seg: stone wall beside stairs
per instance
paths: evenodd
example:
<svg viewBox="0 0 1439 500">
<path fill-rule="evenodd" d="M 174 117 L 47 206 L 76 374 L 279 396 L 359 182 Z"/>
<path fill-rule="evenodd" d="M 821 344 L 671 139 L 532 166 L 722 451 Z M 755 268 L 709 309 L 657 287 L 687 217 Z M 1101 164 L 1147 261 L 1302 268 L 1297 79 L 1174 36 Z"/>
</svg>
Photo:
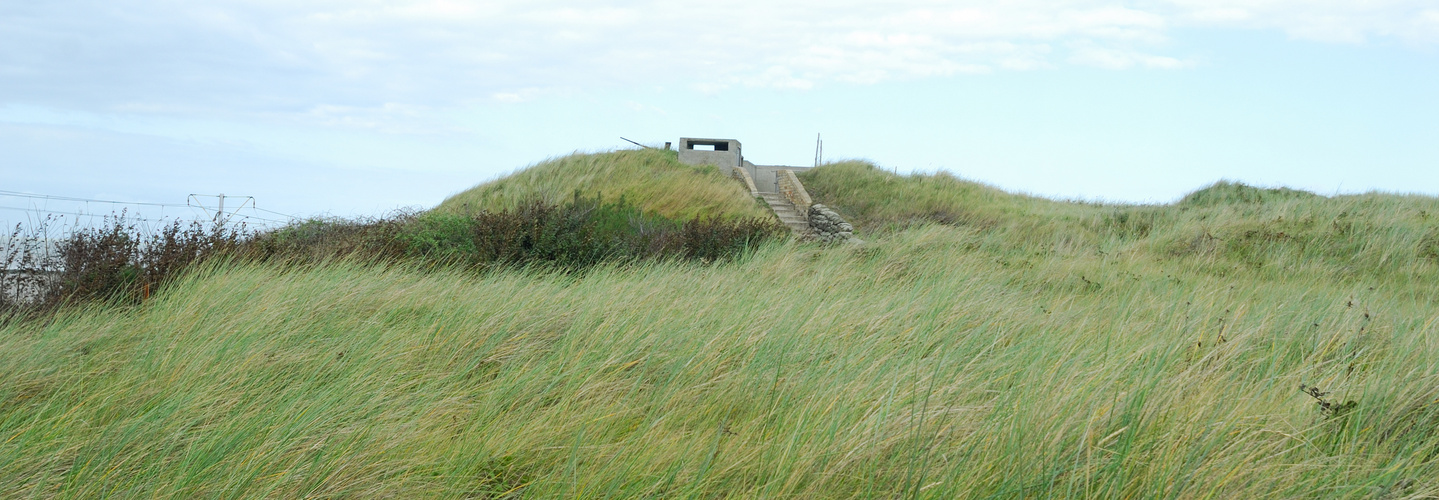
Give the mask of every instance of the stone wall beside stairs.
<svg viewBox="0 0 1439 500">
<path fill-rule="evenodd" d="M 808 210 L 808 219 L 813 238 L 826 243 L 864 243 L 853 236 L 853 226 L 842 218 L 838 213 L 821 204 L 812 204 Z"/>
<path fill-rule="evenodd" d="M 779 191 L 793 206 L 800 213 L 806 213 L 812 204 L 812 200 L 792 170 L 786 170 L 777 171 L 777 184 Z"/>
</svg>

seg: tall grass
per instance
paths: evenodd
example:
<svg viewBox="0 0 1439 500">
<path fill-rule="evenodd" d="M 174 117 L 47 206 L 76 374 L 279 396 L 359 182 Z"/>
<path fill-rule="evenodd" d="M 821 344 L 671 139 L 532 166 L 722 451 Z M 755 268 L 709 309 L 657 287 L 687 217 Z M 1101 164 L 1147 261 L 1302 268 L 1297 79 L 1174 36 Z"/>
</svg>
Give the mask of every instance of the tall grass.
<svg viewBox="0 0 1439 500">
<path fill-rule="evenodd" d="M 595 154 L 578 154 L 552 159 L 451 196 L 438 206 L 436 211 L 448 213 L 473 213 L 483 210 L 496 211 L 515 210 L 536 200 L 551 204 L 564 203 L 576 190 L 587 196 L 600 196 L 613 200 L 623 197 L 634 203 L 642 210 L 673 219 L 687 220 L 717 214 L 735 218 L 773 218 L 772 214 L 760 207 L 738 183 L 721 174 L 715 167 L 686 165 L 679 162 L 675 151 L 647 150 L 624 150 Z"/>
<path fill-rule="evenodd" d="M 1422 498 L 1439 492 L 1439 288 L 1433 198 L 1368 195 L 1329 198 L 1219 184 L 1168 207 L 1053 202 L 1015 196 L 942 176 L 897 177 L 853 164 L 806 172 L 815 198 L 872 227 L 868 245 L 837 247 L 773 240 L 741 259 L 716 265 L 654 260 L 603 264 L 576 273 L 500 266 L 481 273 L 404 261 L 378 265 L 338 259 L 311 266 L 211 261 L 138 306 L 71 308 L 44 319 L 0 325 L 0 497 L 150 497 L 749 498 Z"/>
<path fill-rule="evenodd" d="M 140 308 L 71 311 L 43 323 L 9 325 L 0 334 L 0 496 L 193 496 L 684 497 L 1091 497 L 1342 498 L 1439 494 L 1439 377 L 1434 263 L 1419 258 L 1400 265 L 1422 281 L 1336 280 L 1322 272 L 1267 274 L 1241 269 L 1221 278 L 1199 257 L 1135 259 L 1059 243 L 1038 255 L 1018 246 L 995 252 L 976 229 L 924 223 L 859 249 L 774 243 L 739 263 L 702 267 L 676 262 L 602 266 L 579 275 L 501 269 L 484 275 L 335 263 L 307 270 L 236 264 L 199 271 Z M 1355 405 L 1341 416 L 1323 411 L 1299 384 L 1321 387 L 1327 399 Z"/>
<path fill-rule="evenodd" d="M 920 224 L 941 224 L 973 231 L 980 237 L 973 243 L 1023 266 L 1024 254 L 1040 252 L 1099 252 L 1105 255 L 1169 265 L 1196 266 L 1219 278 L 1234 273 L 1272 278 L 1302 273 L 1346 281 L 1373 279 L 1404 282 L 1421 279 L 1412 273 L 1414 262 L 1439 262 L 1439 198 L 1375 193 L 1327 197 L 1290 189 L 1263 189 L 1224 181 L 1199 190 L 1172 205 L 1134 205 L 1064 202 L 1007 193 L 981 184 L 961 180 L 949 174 L 897 176 L 862 162 L 848 162 L 811 170 L 800 175 L 814 199 L 835 207 L 861 231 L 884 233 Z"/>
</svg>

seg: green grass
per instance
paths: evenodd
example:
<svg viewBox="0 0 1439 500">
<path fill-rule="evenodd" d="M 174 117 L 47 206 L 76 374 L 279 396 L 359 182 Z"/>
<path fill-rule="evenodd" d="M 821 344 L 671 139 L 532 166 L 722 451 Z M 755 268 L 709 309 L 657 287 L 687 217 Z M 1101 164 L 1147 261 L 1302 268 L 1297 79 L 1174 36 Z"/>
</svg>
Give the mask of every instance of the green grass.
<svg viewBox="0 0 1439 500">
<path fill-rule="evenodd" d="M 407 497 L 816 498 L 1403 498 L 1439 494 L 1439 273 L 1434 198 L 1373 194 L 1332 198 L 1260 192 L 1222 183 L 1167 207 L 1056 202 L 1014 195 L 944 176 L 895 176 L 852 163 L 805 173 L 809 192 L 870 230 L 862 247 L 776 242 L 737 262 L 719 265 L 661 262 L 597 267 L 577 274 L 504 269 L 477 274 L 336 262 L 316 267 L 219 264 L 193 273 L 138 307 L 68 310 L 48 320 L 9 323 L 0 335 L 0 497 Z M 1332 403 L 1356 402 L 1342 415 L 1324 414 L 1299 385 L 1321 386 Z"/>
<path fill-rule="evenodd" d="M 1033 252 L 1097 252 L 1138 266 L 1148 262 L 1193 266 L 1214 277 L 1237 273 L 1274 278 L 1300 273 L 1346 281 L 1359 280 L 1412 281 L 1414 267 L 1439 261 L 1439 201 L 1432 197 L 1372 193 L 1328 198 L 1290 189 L 1263 189 L 1225 182 L 1206 187 L 1171 205 L 1133 205 L 1066 202 L 1013 194 L 946 174 L 897 176 L 860 161 L 832 165 L 802 173 L 802 181 L 815 199 L 831 205 L 856 224 L 857 231 L 884 234 L 917 225 L 938 224 L 974 231 L 977 246 L 1008 261 Z"/>
<path fill-rule="evenodd" d="M 749 217 L 772 218 L 772 214 L 759 207 L 738 182 L 721 174 L 713 166 L 691 166 L 680 163 L 674 151 L 646 149 L 593 154 L 577 154 L 549 160 L 451 196 L 437 207 L 438 212 L 471 213 L 483 210 L 513 210 L 536 199 L 555 205 L 568 201 L 577 190 L 586 196 L 602 195 L 606 200 L 615 200 L 622 196 L 642 209 L 673 219 L 691 219 L 705 215 L 721 214 L 733 218 Z"/>
</svg>

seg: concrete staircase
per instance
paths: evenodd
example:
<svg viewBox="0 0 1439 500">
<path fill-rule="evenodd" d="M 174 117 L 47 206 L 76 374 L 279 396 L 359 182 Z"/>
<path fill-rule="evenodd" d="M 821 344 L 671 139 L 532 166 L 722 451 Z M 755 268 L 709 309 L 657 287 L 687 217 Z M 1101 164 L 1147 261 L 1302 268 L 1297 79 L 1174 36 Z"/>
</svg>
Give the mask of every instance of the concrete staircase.
<svg viewBox="0 0 1439 500">
<path fill-rule="evenodd" d="M 758 192 L 759 196 L 764 200 L 779 219 L 795 233 L 801 235 L 808 234 L 810 230 L 806 214 L 799 213 L 791 202 L 787 200 L 783 194 L 771 192 Z"/>
</svg>

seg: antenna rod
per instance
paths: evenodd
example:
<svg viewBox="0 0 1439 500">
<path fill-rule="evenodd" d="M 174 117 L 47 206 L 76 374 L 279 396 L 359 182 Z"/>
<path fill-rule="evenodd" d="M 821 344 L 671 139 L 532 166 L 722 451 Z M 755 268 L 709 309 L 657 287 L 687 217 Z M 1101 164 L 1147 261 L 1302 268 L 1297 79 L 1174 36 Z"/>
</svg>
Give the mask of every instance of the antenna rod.
<svg viewBox="0 0 1439 500">
<path fill-rule="evenodd" d="M 620 137 L 621 139 L 646 149 L 655 149 L 653 148 L 636 142 L 623 137 Z"/>
</svg>

